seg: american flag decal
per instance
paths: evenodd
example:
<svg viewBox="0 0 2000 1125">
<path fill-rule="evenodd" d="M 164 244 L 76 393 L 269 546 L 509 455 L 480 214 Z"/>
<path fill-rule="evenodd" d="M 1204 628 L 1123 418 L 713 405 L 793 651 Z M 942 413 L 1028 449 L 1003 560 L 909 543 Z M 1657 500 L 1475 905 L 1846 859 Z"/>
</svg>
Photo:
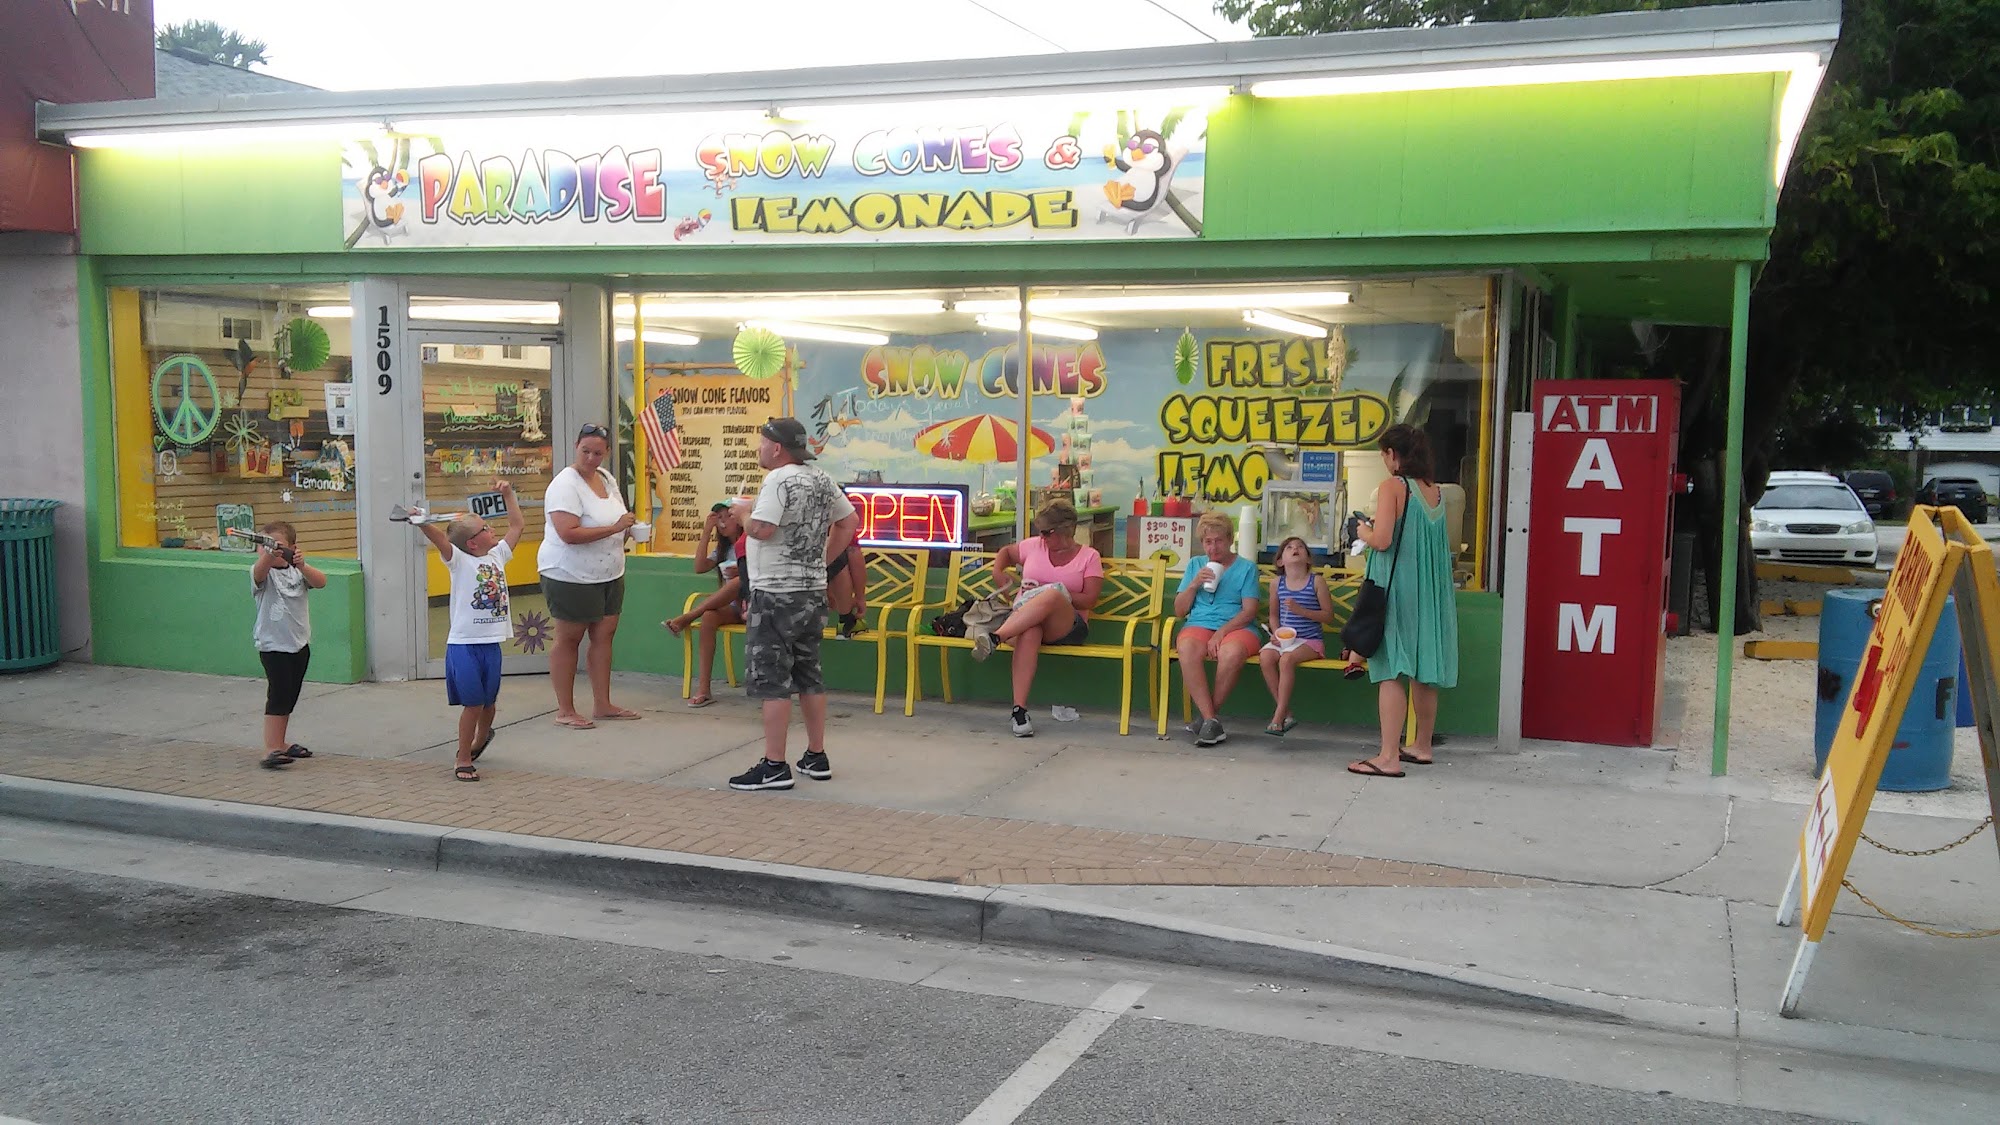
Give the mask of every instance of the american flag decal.
<svg viewBox="0 0 2000 1125">
<path fill-rule="evenodd" d="M 639 420 L 647 439 L 650 458 L 653 468 L 660 473 L 668 473 L 682 462 L 682 451 L 671 390 L 663 389 L 652 400 L 649 406 L 640 412 Z"/>
</svg>

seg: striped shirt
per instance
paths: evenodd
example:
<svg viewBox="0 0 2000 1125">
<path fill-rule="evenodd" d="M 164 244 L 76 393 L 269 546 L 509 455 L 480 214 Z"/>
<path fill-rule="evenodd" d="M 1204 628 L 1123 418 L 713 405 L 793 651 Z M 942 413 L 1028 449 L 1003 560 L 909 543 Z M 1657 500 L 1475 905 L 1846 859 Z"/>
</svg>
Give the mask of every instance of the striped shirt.
<svg viewBox="0 0 2000 1125">
<path fill-rule="evenodd" d="M 1280 568 L 1275 577 L 1275 596 L 1280 626 L 1294 629 L 1298 638 L 1307 641 L 1323 640 L 1323 625 L 1302 612 L 1302 608 L 1319 609 L 1320 604 L 1310 572 L 1304 585 L 1295 589 L 1287 584 L 1285 572 Z"/>
</svg>

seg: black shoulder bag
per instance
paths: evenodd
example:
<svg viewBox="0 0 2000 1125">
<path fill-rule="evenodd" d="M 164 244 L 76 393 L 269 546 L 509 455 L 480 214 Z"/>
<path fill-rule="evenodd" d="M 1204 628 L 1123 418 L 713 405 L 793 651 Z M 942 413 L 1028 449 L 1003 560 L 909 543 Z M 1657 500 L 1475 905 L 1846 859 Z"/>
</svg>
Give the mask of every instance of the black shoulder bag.
<svg viewBox="0 0 2000 1125">
<path fill-rule="evenodd" d="M 1413 490 L 1407 479 L 1399 477 L 1406 485 L 1405 503 L 1395 528 L 1389 586 L 1379 586 L 1365 577 L 1358 592 L 1354 610 L 1339 634 L 1344 647 L 1364 657 L 1373 657 L 1380 648 L 1384 639 L 1389 590 L 1392 586 L 1403 543 L 1403 531 Z"/>
</svg>

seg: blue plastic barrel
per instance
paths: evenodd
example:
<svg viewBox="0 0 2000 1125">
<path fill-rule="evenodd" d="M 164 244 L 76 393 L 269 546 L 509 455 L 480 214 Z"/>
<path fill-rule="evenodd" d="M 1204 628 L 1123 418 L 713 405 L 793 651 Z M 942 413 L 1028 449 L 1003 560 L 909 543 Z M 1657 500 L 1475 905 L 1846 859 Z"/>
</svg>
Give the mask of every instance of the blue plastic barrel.
<svg viewBox="0 0 2000 1125">
<path fill-rule="evenodd" d="M 1878 784 L 1880 790 L 1904 792 L 1930 791 L 1949 788 L 1961 659 L 1960 634 L 1953 600 L 1948 597 Z M 1820 619 L 1817 702 L 1815 720 L 1815 774 L 1823 768 L 1845 708 L 1874 623 L 1868 606 L 1881 595 L 1877 590 L 1828 590 Z"/>
</svg>

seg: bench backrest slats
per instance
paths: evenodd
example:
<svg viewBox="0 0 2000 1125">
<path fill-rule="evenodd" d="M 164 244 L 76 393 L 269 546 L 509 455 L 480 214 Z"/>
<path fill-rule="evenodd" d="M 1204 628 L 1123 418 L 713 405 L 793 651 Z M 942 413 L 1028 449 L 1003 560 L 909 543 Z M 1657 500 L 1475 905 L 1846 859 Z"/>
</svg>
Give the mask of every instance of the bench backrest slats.
<svg viewBox="0 0 2000 1125">
<path fill-rule="evenodd" d="M 1089 613 L 1092 620 L 1154 620 L 1160 616 L 1163 599 L 1164 566 L 1160 559 L 1105 558 L 1103 562 L 1104 581 L 1097 604 Z M 947 606 L 955 608 L 969 598 L 983 598 L 994 591 L 996 553 L 962 551 L 953 553 L 944 601 Z"/>
<path fill-rule="evenodd" d="M 883 549 L 864 551 L 867 576 L 867 599 L 870 607 L 883 606 L 901 607 L 921 604 L 927 592 L 929 554 L 928 550 Z"/>
</svg>

